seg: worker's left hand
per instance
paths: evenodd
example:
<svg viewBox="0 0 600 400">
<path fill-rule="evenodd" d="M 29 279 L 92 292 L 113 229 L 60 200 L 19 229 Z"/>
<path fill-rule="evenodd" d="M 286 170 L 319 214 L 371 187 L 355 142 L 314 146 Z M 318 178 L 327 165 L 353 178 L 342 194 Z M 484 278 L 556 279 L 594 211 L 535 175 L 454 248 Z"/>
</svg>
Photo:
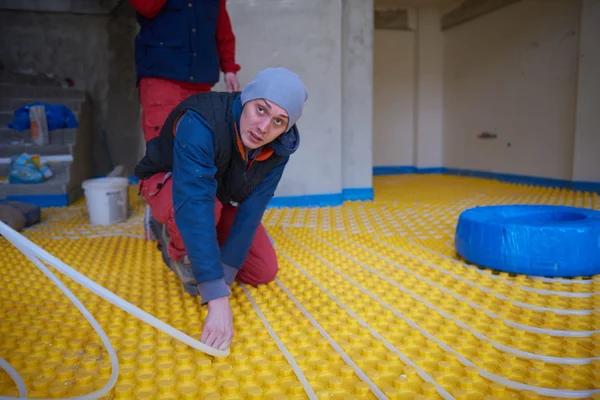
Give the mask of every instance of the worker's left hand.
<svg viewBox="0 0 600 400">
<path fill-rule="evenodd" d="M 225 81 L 228 92 L 239 91 L 240 87 L 237 77 L 236 73 L 232 72 L 228 72 L 224 74 L 225 80 Z"/>
</svg>

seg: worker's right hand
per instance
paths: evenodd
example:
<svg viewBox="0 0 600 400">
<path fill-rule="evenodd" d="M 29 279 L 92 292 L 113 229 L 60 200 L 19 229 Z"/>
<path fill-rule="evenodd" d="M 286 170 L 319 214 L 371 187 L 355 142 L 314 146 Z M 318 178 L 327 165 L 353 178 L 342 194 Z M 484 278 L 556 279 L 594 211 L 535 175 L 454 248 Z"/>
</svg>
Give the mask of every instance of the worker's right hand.
<svg viewBox="0 0 600 400">
<path fill-rule="evenodd" d="M 222 297 L 208 302 L 208 314 L 205 320 L 200 341 L 207 345 L 220 350 L 224 350 L 228 349 L 234 336 L 233 325 L 233 316 L 229 301 L 229 297 Z"/>
<path fill-rule="evenodd" d="M 236 73 L 232 72 L 228 72 L 224 74 L 224 75 L 227 91 L 231 93 L 231 92 L 238 91 L 240 90 L 240 86 Z"/>
</svg>

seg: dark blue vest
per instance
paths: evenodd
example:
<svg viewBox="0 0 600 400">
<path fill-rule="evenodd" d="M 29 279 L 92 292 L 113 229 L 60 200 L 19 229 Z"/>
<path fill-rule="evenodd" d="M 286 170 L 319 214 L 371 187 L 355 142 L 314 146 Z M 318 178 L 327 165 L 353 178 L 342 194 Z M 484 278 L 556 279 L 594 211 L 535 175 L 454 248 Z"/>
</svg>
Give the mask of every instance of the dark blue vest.
<svg viewBox="0 0 600 400">
<path fill-rule="evenodd" d="M 209 92 L 192 95 L 175 107 L 165 121 L 159 135 L 146 143 L 146 154 L 135 167 L 135 176 L 140 179 L 146 179 L 159 172 L 169 172 L 173 170 L 174 127 L 179 116 L 187 110 L 191 110 L 197 113 L 205 119 L 212 129 L 213 133 L 217 188 L 217 198 L 224 204 L 241 203 L 264 178 L 267 174 L 281 162 L 282 156 L 273 153 L 267 160 L 254 163 L 248 168 L 247 163 L 239 152 L 233 110 L 233 101 L 239 101 L 239 92 L 230 93 L 224 92 Z"/>
<path fill-rule="evenodd" d="M 220 74 L 220 66 L 217 47 L 216 34 L 220 0 L 167 0 L 155 18 L 149 19 L 137 14 L 137 20 L 141 28 L 135 41 L 136 72 L 138 81 L 145 77 L 158 77 L 187 82 L 211 84 L 218 82 Z"/>
</svg>

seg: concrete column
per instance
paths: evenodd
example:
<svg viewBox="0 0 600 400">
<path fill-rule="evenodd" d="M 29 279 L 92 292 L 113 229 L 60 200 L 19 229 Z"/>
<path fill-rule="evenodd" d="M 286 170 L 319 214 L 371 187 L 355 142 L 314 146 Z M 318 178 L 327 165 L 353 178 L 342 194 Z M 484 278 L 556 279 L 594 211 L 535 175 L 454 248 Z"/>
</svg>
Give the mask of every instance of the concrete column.
<svg viewBox="0 0 600 400">
<path fill-rule="evenodd" d="M 433 8 L 421 8 L 416 11 L 416 20 L 417 28 L 415 54 L 416 65 L 415 72 L 416 85 L 415 90 L 415 139 L 414 143 L 415 165 L 420 168 L 439 167 L 443 166 L 443 34 L 440 27 L 441 13 L 439 9 Z"/>
<path fill-rule="evenodd" d="M 577 102 L 575 129 L 575 136 L 573 164 L 573 181 L 589 181 L 600 182 L 600 113 L 598 109 L 600 102 L 600 59 L 600 48 L 597 43 L 600 36 L 600 0 L 582 0 L 581 20 L 580 25 L 579 66 Z"/>
<path fill-rule="evenodd" d="M 342 154 L 343 189 L 363 189 L 372 187 L 373 117 L 373 0 L 343 0 L 342 6 Z"/>
<path fill-rule="evenodd" d="M 283 66 L 298 74 L 308 89 L 308 100 L 298 123 L 300 134 L 300 148 L 290 159 L 276 192 L 275 197 L 323 195 L 339 195 L 342 190 L 342 102 L 341 61 L 342 3 L 338 1 L 306 0 L 300 1 L 262 0 L 258 1 L 228 0 L 228 10 L 236 37 L 236 58 L 243 68 L 238 75 L 243 88 L 261 70 L 267 67 Z M 219 88 L 225 87 L 220 83 Z"/>
</svg>

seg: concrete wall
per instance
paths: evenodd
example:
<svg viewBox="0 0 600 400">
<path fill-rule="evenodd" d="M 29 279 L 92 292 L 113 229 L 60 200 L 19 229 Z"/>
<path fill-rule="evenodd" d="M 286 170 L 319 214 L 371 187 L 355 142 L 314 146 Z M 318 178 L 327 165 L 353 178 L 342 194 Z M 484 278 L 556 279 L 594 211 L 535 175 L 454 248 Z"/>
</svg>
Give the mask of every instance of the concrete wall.
<svg viewBox="0 0 600 400">
<path fill-rule="evenodd" d="M 579 51 L 579 71 L 577 91 L 577 108 L 575 126 L 574 160 L 573 167 L 573 180 L 582 181 L 591 181 L 600 182 L 600 114 L 599 110 L 600 98 L 600 0 L 583 0 L 582 3 Z"/>
<path fill-rule="evenodd" d="M 388 166 L 413 165 L 415 159 L 414 155 L 415 117 L 414 113 L 415 89 L 415 33 L 411 31 L 391 30 L 376 30 L 374 44 L 374 100 L 373 166 Z"/>
<path fill-rule="evenodd" d="M 298 73 L 306 84 L 309 92 L 309 99 L 298 125 L 301 136 L 300 150 L 291 158 L 275 196 L 288 196 L 341 193 L 342 189 L 372 188 L 372 85 L 372 44 L 372 0 L 345 0 L 341 2 L 325 2 L 314 0 L 299 2 L 228 0 L 228 9 L 237 39 L 237 58 L 242 67 L 239 76 L 242 86 L 265 66 L 281 65 Z M 222 80 L 214 89 L 221 91 L 224 87 Z M 260 22 L 261 30 L 255 29 Z"/>
<path fill-rule="evenodd" d="M 236 37 L 237 59 L 242 68 L 238 76 L 243 87 L 259 70 L 268 66 L 283 66 L 299 74 L 308 89 L 309 97 L 302 116 L 298 123 L 301 139 L 300 149 L 291 158 L 275 196 L 290 196 L 310 194 L 325 194 L 340 193 L 342 189 L 342 88 L 341 63 L 342 51 L 341 38 L 342 8 L 340 2 L 309 0 L 298 2 L 284 2 L 277 0 L 262 0 L 258 2 L 246 0 L 228 0 L 228 10 Z M 225 87 L 221 81 L 214 89 L 219 91 Z"/>
<path fill-rule="evenodd" d="M 573 166 L 574 123 L 576 114 L 576 90 L 577 86 L 580 1 L 576 0 L 536 1 L 524 0 L 445 31 L 444 64 L 444 156 L 446 166 L 450 167 L 564 179 L 571 179 Z M 582 124 L 581 132 L 592 132 L 586 128 L 594 124 L 593 119 L 582 115 L 580 120 Z M 476 137 L 484 130 L 498 135 L 496 140 L 483 140 Z M 598 93 L 581 96 L 587 102 Z M 587 134 L 582 133 L 580 137 L 587 144 Z M 598 44 L 590 39 L 590 47 Z"/>
<path fill-rule="evenodd" d="M 408 6 L 409 24 L 402 27 L 387 20 L 388 29 L 375 30 L 374 71 L 374 166 L 445 167 L 582 181 L 600 181 L 600 133 L 600 115 L 597 110 L 600 99 L 600 52 L 597 41 L 600 36 L 600 0 L 558 0 L 551 2 L 528 0 L 474 0 L 446 8 L 428 7 L 410 8 L 411 2 L 375 0 L 376 11 L 400 10 Z M 477 138 L 484 131 L 497 136 L 490 139 Z"/>
<path fill-rule="evenodd" d="M 23 11 L 0 11 L 0 48 L 4 49 L 0 56 L 0 61 L 7 70 L 28 70 L 43 74 L 54 74 L 61 78 L 72 78 L 76 87 L 89 90 L 93 102 L 94 148 L 95 174 L 107 173 L 111 166 L 110 159 L 114 164 L 123 163 L 131 171 L 141 154 L 143 141 L 139 127 L 139 116 L 132 46 L 136 28 L 131 14 L 118 12 L 114 15 L 79 15 L 64 13 L 43 13 Z M 105 133 L 107 140 L 102 139 Z"/>
<path fill-rule="evenodd" d="M 342 0 L 342 9 L 342 105 L 342 185 L 344 189 L 372 188 L 373 142 L 373 61 L 373 0 Z"/>
<path fill-rule="evenodd" d="M 66 12 L 78 14 L 108 14 L 118 5 L 121 0 L 34 0 L 0 0 L 0 9 L 43 12 Z"/>
<path fill-rule="evenodd" d="M 370 188 L 372 159 L 372 0 L 345 0 L 341 2 L 310 0 L 299 2 L 229 0 L 227 4 L 237 41 L 237 61 L 243 66 L 238 78 L 243 86 L 261 69 L 270 66 L 284 66 L 298 73 L 309 88 L 309 100 L 299 124 L 302 145 L 289 164 L 276 195 L 283 196 L 342 193 L 342 188 Z M 73 78 L 77 86 L 90 90 L 95 106 L 95 161 L 97 173 L 106 173 L 110 166 L 109 153 L 113 164 L 125 163 L 130 173 L 143 152 L 143 139 L 139 125 L 139 103 L 135 86 L 133 43 L 137 27 L 128 2 L 124 2 L 113 15 L 82 15 L 0 11 L 0 40 L 7 52 L 1 58 L 7 69 L 33 68 L 37 71 Z M 104 130 L 108 137 L 107 152 L 102 138 Z M 221 81 L 214 90 L 225 89 Z"/>
<path fill-rule="evenodd" d="M 431 7 L 429 8 L 418 8 L 416 15 L 417 24 L 416 57 L 415 126 L 415 166 L 420 168 L 439 167 L 443 162 L 443 92 L 444 88 L 443 75 L 444 64 L 443 55 L 443 35 L 440 29 L 441 13 L 439 8 Z"/>
<path fill-rule="evenodd" d="M 136 78 L 133 45 L 138 28 L 135 20 L 127 7 L 122 7 L 125 9 L 115 17 L 108 18 L 107 29 L 109 39 L 107 64 L 108 76 L 108 86 L 105 104 L 107 117 L 105 122 L 111 166 L 124 164 L 129 174 L 133 174 L 133 169 L 139 160 L 143 157 L 145 150 L 145 144 L 141 127 L 138 91 L 135 85 Z"/>
<path fill-rule="evenodd" d="M 443 35 L 440 29 L 441 12 L 439 8 L 431 7 L 425 8 L 409 9 L 409 26 L 404 30 L 376 30 L 375 34 L 374 99 L 374 166 L 415 166 L 421 168 L 442 166 L 443 132 Z"/>
</svg>

